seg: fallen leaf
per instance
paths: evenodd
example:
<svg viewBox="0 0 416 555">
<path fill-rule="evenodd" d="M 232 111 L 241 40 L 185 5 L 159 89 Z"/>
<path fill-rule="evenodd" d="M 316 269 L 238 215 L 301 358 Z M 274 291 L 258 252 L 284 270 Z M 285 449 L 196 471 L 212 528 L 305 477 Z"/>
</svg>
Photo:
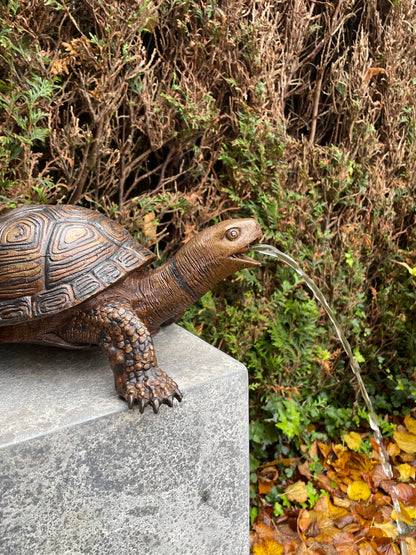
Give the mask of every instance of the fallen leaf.
<svg viewBox="0 0 416 555">
<path fill-rule="evenodd" d="M 404 419 L 404 424 L 409 432 L 416 434 L 416 420 L 411 417 L 410 414 L 407 414 Z"/>
<path fill-rule="evenodd" d="M 367 483 L 361 480 L 358 480 L 351 483 L 348 487 L 347 494 L 349 498 L 355 501 L 362 500 L 367 501 L 371 495 L 371 491 Z"/>
<path fill-rule="evenodd" d="M 416 515 L 416 509 L 412 510 L 412 507 L 405 508 L 403 504 L 399 502 L 400 509 L 400 513 L 399 513 L 395 510 L 394 509 L 391 513 L 391 519 L 395 521 L 402 521 L 406 524 L 410 526 L 413 526 L 413 520 L 412 513 Z"/>
<path fill-rule="evenodd" d="M 348 433 L 343 436 L 343 441 L 347 444 L 348 448 L 352 450 L 356 450 L 360 445 L 362 441 L 361 437 L 357 432 L 351 431 L 353 432 Z"/>
<path fill-rule="evenodd" d="M 347 498 L 344 498 L 336 496 L 334 496 L 333 499 L 333 503 L 338 507 L 342 507 L 347 509 L 351 507 L 353 501 Z"/>
<path fill-rule="evenodd" d="M 332 503 L 329 495 L 323 495 L 317 502 L 314 507 L 314 511 L 319 511 L 327 516 L 335 519 L 344 516 L 348 514 L 348 511 L 344 508 L 338 507 L 333 504 Z"/>
<path fill-rule="evenodd" d="M 400 450 L 399 446 L 395 443 L 389 443 L 387 447 L 387 451 L 389 456 L 392 458 L 400 454 Z"/>
<path fill-rule="evenodd" d="M 372 479 L 375 486 L 377 488 L 380 484 L 382 482 L 389 479 L 382 465 L 381 464 L 376 466 L 375 467 L 371 474 Z"/>
<path fill-rule="evenodd" d="M 332 447 L 321 442 L 318 442 L 318 447 L 322 454 L 325 460 L 326 459 L 327 459 L 332 449 Z"/>
<path fill-rule="evenodd" d="M 302 510 L 298 519 L 298 528 L 303 533 L 305 538 L 312 538 L 321 543 L 331 543 L 335 537 L 341 533 L 341 532 L 334 524 L 332 520 L 321 512 L 314 510 L 310 511 Z"/>
<path fill-rule="evenodd" d="M 308 455 L 309 455 L 310 460 L 312 460 L 313 461 L 318 454 L 318 450 L 317 443 L 315 440 L 310 446 Z"/>
<path fill-rule="evenodd" d="M 295 501 L 299 503 L 305 503 L 308 498 L 308 493 L 307 488 L 304 482 L 299 480 L 299 481 L 287 487 L 284 491 L 289 501 Z"/>
<path fill-rule="evenodd" d="M 412 433 L 404 432 L 400 432 L 396 430 L 393 433 L 393 438 L 402 451 L 409 454 L 416 454 L 416 435 Z"/>
<path fill-rule="evenodd" d="M 365 542 L 365 543 L 359 545 L 359 555 L 378 555 L 379 551 L 378 553 L 376 546 L 373 547 L 371 543 Z"/>
<path fill-rule="evenodd" d="M 363 519 L 368 521 L 372 521 L 374 519 L 378 509 L 376 506 L 371 503 L 366 504 L 361 501 L 357 501 L 354 505 L 352 512 L 354 512 L 358 515 Z"/>
<path fill-rule="evenodd" d="M 257 542 L 262 542 L 270 540 L 272 540 L 274 536 L 274 531 L 265 524 L 261 522 L 257 522 L 252 526 L 255 531 L 257 535 Z"/>
<path fill-rule="evenodd" d="M 299 550 L 299 546 L 297 542 L 295 541 L 290 541 L 285 544 L 285 555 L 288 555 L 297 554 Z"/>
<path fill-rule="evenodd" d="M 351 555 L 359 553 L 357 545 L 356 546 L 354 535 L 348 532 L 341 532 L 334 540 L 334 544 L 336 551 L 338 555 Z"/>
<path fill-rule="evenodd" d="M 258 490 L 259 494 L 263 495 L 267 495 L 271 490 L 274 485 L 274 481 L 259 477 L 258 482 Z"/>
<path fill-rule="evenodd" d="M 357 519 L 355 515 L 347 513 L 345 516 L 342 516 L 335 519 L 334 522 L 337 527 L 337 528 L 342 529 L 349 527 L 353 524 L 354 524 Z M 362 527 L 359 525 L 358 529 Z"/>
<path fill-rule="evenodd" d="M 390 496 L 384 495 L 382 493 L 378 492 L 373 495 L 372 502 L 377 506 L 384 506 L 389 505 L 391 504 L 391 500 Z"/>
<path fill-rule="evenodd" d="M 306 461 L 304 463 L 298 466 L 298 470 L 301 475 L 305 477 L 308 481 L 311 481 L 312 479 L 312 475 L 310 470 L 309 463 L 310 462 Z"/>
<path fill-rule="evenodd" d="M 399 533 L 397 527 L 391 522 L 386 522 L 384 523 L 374 523 L 372 527 L 382 530 L 385 535 L 389 538 L 394 539 L 398 536 Z"/>
<path fill-rule="evenodd" d="M 284 547 L 280 544 L 274 540 L 269 540 L 253 547 L 253 555 L 282 555 L 284 552 Z"/>
<path fill-rule="evenodd" d="M 406 506 L 416 506 L 416 489 L 412 485 L 404 483 L 399 483 L 395 485 L 395 490 L 398 497 L 402 503 Z"/>
<path fill-rule="evenodd" d="M 276 480 L 278 480 L 279 476 L 277 469 L 273 466 L 268 466 L 263 468 L 262 468 L 258 475 L 258 490 L 261 495 L 267 495 L 270 491 L 274 485 Z"/>
<path fill-rule="evenodd" d="M 316 478 L 318 487 L 330 493 L 333 493 L 337 490 L 332 486 L 331 481 L 328 476 L 325 475 L 320 473 L 321 474 L 317 474 Z"/>
<path fill-rule="evenodd" d="M 416 539 L 411 537 L 407 537 L 405 541 L 406 541 L 408 550 L 408 555 L 416 555 Z"/>
<path fill-rule="evenodd" d="M 402 464 L 396 466 L 397 470 L 398 469 L 400 473 L 400 478 L 403 480 L 407 480 L 410 478 L 415 478 L 416 470 L 414 467 L 407 463 Z"/>
</svg>

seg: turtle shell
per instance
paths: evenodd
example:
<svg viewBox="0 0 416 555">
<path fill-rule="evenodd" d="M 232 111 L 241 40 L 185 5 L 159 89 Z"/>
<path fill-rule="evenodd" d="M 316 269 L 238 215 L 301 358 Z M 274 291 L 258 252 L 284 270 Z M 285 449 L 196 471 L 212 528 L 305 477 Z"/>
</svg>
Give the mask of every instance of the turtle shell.
<svg viewBox="0 0 416 555">
<path fill-rule="evenodd" d="M 95 211 L 70 205 L 64 206 L 25 206 L 14 210 L 0 218 L 0 326 L 19 323 L 52 315 L 74 306 L 97 294 L 132 271 L 149 264 L 156 258 L 151 251 L 137 243 L 123 227 Z"/>
</svg>

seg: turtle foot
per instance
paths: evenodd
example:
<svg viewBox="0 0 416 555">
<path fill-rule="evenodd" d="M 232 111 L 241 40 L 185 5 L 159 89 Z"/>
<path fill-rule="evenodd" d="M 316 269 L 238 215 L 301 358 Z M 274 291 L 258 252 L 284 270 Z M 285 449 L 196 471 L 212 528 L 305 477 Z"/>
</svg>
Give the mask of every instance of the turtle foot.
<svg viewBox="0 0 416 555">
<path fill-rule="evenodd" d="M 154 413 L 157 414 L 162 403 L 172 407 L 175 399 L 182 402 L 182 395 L 176 383 L 167 374 L 157 367 L 152 367 L 149 369 L 136 372 L 130 372 L 125 386 L 125 391 L 120 394 L 128 403 L 129 409 L 133 409 L 136 403 L 141 414 L 149 404 L 153 409 Z"/>
</svg>

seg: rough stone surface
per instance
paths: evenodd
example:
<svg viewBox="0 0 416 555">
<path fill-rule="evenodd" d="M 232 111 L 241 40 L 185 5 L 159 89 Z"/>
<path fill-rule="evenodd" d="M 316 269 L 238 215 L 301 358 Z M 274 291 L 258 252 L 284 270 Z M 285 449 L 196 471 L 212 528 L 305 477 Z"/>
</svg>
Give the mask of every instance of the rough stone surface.
<svg viewBox="0 0 416 555">
<path fill-rule="evenodd" d="M 95 351 L 69 351 L 30 345 L 0 345 L 0 460 L 1 468 L 0 495 L 0 552 L 11 554 L 125 554 L 244 555 L 249 553 L 248 528 L 248 422 L 247 377 L 245 367 L 177 326 L 170 326 L 156 337 L 156 350 L 160 365 L 180 386 L 185 400 L 173 408 L 162 406 L 157 416 L 148 408 L 142 416 L 138 411 L 128 411 L 125 403 L 114 392 L 112 374 L 105 356 Z"/>
</svg>

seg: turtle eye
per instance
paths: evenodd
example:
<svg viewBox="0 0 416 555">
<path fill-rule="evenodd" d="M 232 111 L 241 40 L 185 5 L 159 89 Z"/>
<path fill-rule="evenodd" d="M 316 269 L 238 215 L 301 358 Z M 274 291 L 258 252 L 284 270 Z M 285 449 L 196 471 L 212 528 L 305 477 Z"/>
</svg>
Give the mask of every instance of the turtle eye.
<svg viewBox="0 0 416 555">
<path fill-rule="evenodd" d="M 240 230 L 237 228 L 231 228 L 226 231 L 226 238 L 231 241 L 233 241 L 239 238 L 240 234 Z"/>
</svg>

